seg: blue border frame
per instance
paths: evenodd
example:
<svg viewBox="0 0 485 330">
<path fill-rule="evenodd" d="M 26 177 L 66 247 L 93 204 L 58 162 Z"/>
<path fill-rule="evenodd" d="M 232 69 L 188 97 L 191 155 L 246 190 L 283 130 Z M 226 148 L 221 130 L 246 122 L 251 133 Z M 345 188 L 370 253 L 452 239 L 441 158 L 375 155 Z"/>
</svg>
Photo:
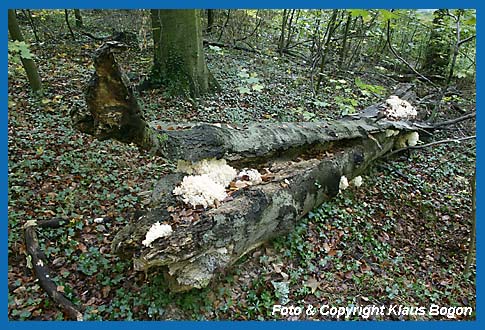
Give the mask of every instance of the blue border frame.
<svg viewBox="0 0 485 330">
<path fill-rule="evenodd" d="M 61 9 L 86 8 L 120 8 L 125 9 L 134 8 L 165 8 L 169 9 L 196 8 L 222 8 L 226 9 L 269 8 L 277 9 L 282 8 L 366 8 L 370 9 L 375 8 L 457 8 L 478 8 L 480 0 L 444 0 L 440 1 L 434 0 L 397 0 L 393 1 L 387 0 L 366 0 L 365 2 L 354 0 L 343 0 L 339 1 L 321 0 L 302 0 L 298 1 L 292 0 L 234 0 L 230 1 L 218 0 L 204 0 L 200 1 L 192 0 L 165 1 L 161 0 L 140 0 L 136 1 L 123 0 L 125 1 L 107 0 L 101 1 L 87 0 L 83 1 L 77 0 L 67 2 L 60 0 L 46 0 L 42 1 L 28 0 L 9 0 L 2 2 L 2 6 L 13 8 L 27 8 L 31 9 L 44 8 L 57 8 Z"/>
<path fill-rule="evenodd" d="M 481 31 L 481 0 L 447 0 L 439 1 L 415 0 L 399 1 L 371 0 L 361 2 L 354 0 L 335 1 L 315 0 L 302 0 L 298 1 L 280 0 L 248 0 L 244 1 L 204 0 L 200 1 L 190 0 L 167 1 L 155 0 L 139 0 L 130 2 L 109 0 L 101 2 L 93 0 L 76 0 L 67 2 L 58 0 L 38 1 L 9 0 L 0 2 L 1 10 L 1 20 L 4 24 L 2 48 L 4 61 L 2 85 L 8 96 L 7 67 L 8 60 L 7 53 L 8 30 L 7 25 L 7 8 L 14 8 L 133 8 L 271 8 L 423 8 L 477 8 L 477 31 Z M 445 329 L 468 328 L 476 329 L 484 325 L 483 309 L 482 290 L 477 279 L 477 303 L 476 307 L 477 321 L 463 322 L 444 321 L 402 322 L 385 321 L 381 322 L 325 322 L 325 323 L 305 321 L 293 322 L 259 322 L 255 321 L 241 322 L 222 321 L 212 322 L 192 322 L 188 321 L 166 322 L 143 321 L 133 322 L 52 322 L 46 323 L 38 321 L 8 321 L 8 314 L 6 308 L 4 316 L 0 321 L 0 326 L 15 329 L 39 329 L 46 326 L 52 329 L 68 327 L 79 328 L 96 328 L 101 329 L 114 327 L 121 328 L 152 328 L 167 327 L 173 329 L 181 329 L 197 327 L 201 330 L 217 328 L 232 328 L 236 329 L 259 328 L 265 327 L 285 329 L 316 329 L 321 327 L 342 328 L 360 327 L 369 328 L 395 328 L 428 327 Z M 0 143 L 0 167 L 1 171 L 0 180 L 2 188 L 0 195 L 0 213 L 5 221 L 2 247 L 0 272 L 4 279 L 4 285 L 0 288 L 6 307 L 8 306 L 7 266 L 8 236 L 7 228 L 8 214 L 7 206 L 8 198 L 8 132 L 7 128 L 8 114 L 5 110 L 0 112 L 1 136 Z M 477 202 L 477 257 L 477 275 L 482 273 L 483 263 L 481 256 L 482 248 L 481 234 L 483 230 L 482 218 L 485 214 L 482 207 Z M 477 201 L 481 201 L 483 191 L 481 187 L 484 180 L 480 166 L 477 165 Z M 482 138 L 478 134 L 477 141 L 477 164 L 481 163 Z M 477 133 L 481 130 L 484 115 L 477 111 Z M 477 60 L 477 86 L 481 84 L 481 61 Z M 477 36 L 477 56 L 481 50 L 481 36 Z M 4 109 L 8 109 L 6 95 L 2 94 L 2 102 Z M 477 104 L 481 104 L 481 95 L 477 87 Z"/>
</svg>

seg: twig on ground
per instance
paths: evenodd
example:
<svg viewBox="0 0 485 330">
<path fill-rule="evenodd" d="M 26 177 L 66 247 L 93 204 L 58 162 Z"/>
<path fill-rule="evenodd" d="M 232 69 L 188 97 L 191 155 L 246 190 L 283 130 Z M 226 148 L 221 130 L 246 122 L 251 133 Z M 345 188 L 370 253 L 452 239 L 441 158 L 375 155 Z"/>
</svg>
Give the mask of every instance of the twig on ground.
<svg viewBox="0 0 485 330">
<path fill-rule="evenodd" d="M 56 226 L 60 226 L 61 221 L 59 221 L 64 219 L 54 219 L 46 222 L 28 221 L 24 227 L 24 235 L 27 251 L 31 259 L 31 264 L 40 285 L 53 300 L 63 308 L 71 320 L 83 321 L 83 315 L 74 304 L 59 291 L 51 276 L 44 253 L 40 249 L 36 229 L 39 225 L 49 227 Z"/>
</svg>

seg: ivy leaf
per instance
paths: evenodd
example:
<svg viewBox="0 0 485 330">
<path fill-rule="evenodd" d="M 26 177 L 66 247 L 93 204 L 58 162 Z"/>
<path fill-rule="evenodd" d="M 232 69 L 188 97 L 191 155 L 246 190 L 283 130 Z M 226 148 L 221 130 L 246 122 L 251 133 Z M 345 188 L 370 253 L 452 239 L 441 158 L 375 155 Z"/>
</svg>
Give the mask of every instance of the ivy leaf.
<svg viewBox="0 0 485 330">
<path fill-rule="evenodd" d="M 240 94 L 250 94 L 251 92 L 249 88 L 245 86 L 240 86 L 242 87 L 238 87 L 238 90 Z"/>
<path fill-rule="evenodd" d="M 310 121 L 316 117 L 317 116 L 313 113 L 306 111 L 305 110 L 302 114 L 303 120 L 306 121 Z"/>
<path fill-rule="evenodd" d="M 329 105 L 327 102 L 323 101 L 315 100 L 317 101 L 313 101 L 313 104 L 318 107 L 325 107 Z"/>
<path fill-rule="evenodd" d="M 248 78 L 246 81 L 248 84 L 254 84 L 259 82 L 259 78 L 253 77 Z"/>
<path fill-rule="evenodd" d="M 253 86 L 252 84 L 252 89 L 255 91 L 259 92 L 264 89 L 264 86 L 260 84 L 254 84 Z"/>
<path fill-rule="evenodd" d="M 237 75 L 241 78 L 249 78 L 249 74 L 247 73 L 245 69 L 241 70 Z"/>
<path fill-rule="evenodd" d="M 275 295 L 280 301 L 281 305 L 286 305 L 289 301 L 288 294 L 289 296 L 289 286 L 288 282 L 283 282 L 271 281 L 272 284 L 275 290 Z"/>
</svg>

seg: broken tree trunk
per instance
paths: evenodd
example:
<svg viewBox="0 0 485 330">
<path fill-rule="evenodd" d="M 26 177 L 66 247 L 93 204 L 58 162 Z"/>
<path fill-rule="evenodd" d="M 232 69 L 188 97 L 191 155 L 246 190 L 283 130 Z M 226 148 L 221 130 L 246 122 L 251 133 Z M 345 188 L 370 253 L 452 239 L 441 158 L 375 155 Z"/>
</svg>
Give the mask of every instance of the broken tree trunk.
<svg viewBox="0 0 485 330">
<path fill-rule="evenodd" d="M 234 167 L 240 169 L 250 166 L 266 174 L 264 182 L 236 190 L 215 208 L 203 209 L 183 205 L 173 194 L 173 190 L 182 180 L 185 174 L 177 173 L 168 175 L 158 182 L 153 192 L 151 205 L 145 214 L 130 223 L 116 235 L 111 247 L 117 254 L 133 258 L 135 268 L 142 271 L 157 266 L 166 274 L 170 288 L 174 291 L 205 287 L 218 271 L 231 265 L 246 253 L 266 241 L 291 231 L 299 219 L 324 201 L 338 194 L 341 177 L 352 178 L 360 174 L 375 160 L 387 153 L 408 136 L 409 132 L 424 128 L 407 122 L 376 119 L 375 107 L 365 115 L 349 117 L 335 121 L 311 123 L 259 123 L 241 127 L 224 124 L 149 124 L 144 121 L 141 110 L 131 89 L 113 55 L 113 50 L 119 48 L 119 44 L 107 44 L 98 49 L 94 61 L 96 72 L 86 91 L 87 113 L 74 113 L 73 122 L 78 128 L 101 139 L 112 138 L 137 145 L 142 149 L 151 151 L 171 161 L 182 160 L 194 162 L 210 158 L 224 158 Z M 151 226 L 157 222 L 171 226 L 171 233 L 147 246 L 142 244 Z"/>
<path fill-rule="evenodd" d="M 413 130 L 412 126 L 405 122 L 381 121 L 377 124 L 368 118 L 354 118 L 340 121 L 309 123 L 256 123 L 245 127 L 223 124 L 166 124 L 154 123 L 150 125 L 145 121 L 140 107 L 127 80 L 115 60 L 113 53 L 123 47 L 118 42 L 108 42 L 95 53 L 94 62 L 96 72 L 88 85 L 86 92 L 87 111 L 73 112 L 73 124 L 81 131 L 95 136 L 101 140 L 111 138 L 127 143 L 133 143 L 143 150 L 148 150 L 170 160 L 182 159 L 192 161 L 210 158 L 223 158 L 231 162 L 262 163 L 260 161 L 282 155 L 290 156 L 314 149 L 329 147 L 334 141 L 365 138 L 370 134 L 381 132 L 387 129 L 396 129 Z"/>
</svg>

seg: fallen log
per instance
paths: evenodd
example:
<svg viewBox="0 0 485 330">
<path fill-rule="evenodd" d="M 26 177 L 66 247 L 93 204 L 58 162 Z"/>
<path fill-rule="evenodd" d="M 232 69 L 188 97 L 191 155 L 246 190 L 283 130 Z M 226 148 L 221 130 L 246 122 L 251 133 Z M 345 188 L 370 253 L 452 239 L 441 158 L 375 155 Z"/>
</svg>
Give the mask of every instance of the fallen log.
<svg viewBox="0 0 485 330">
<path fill-rule="evenodd" d="M 170 161 L 187 161 L 189 166 L 208 159 L 223 159 L 239 170 L 250 167 L 263 174 L 260 182 L 249 184 L 234 181 L 224 184 L 223 198 L 210 201 L 202 207 L 185 203 L 174 193 L 191 173 L 176 173 L 165 176 L 154 188 L 152 201 L 145 214 L 132 221 L 115 236 L 111 246 L 115 253 L 133 259 L 135 269 L 145 271 L 157 266 L 166 275 L 169 286 L 173 292 L 205 287 L 218 271 L 228 267 L 249 251 L 270 239 L 290 232 L 300 218 L 324 201 L 338 194 L 344 187 L 341 183 L 360 175 L 374 161 L 392 151 L 417 142 L 417 130 L 432 128 L 432 126 L 397 120 L 390 120 L 378 115 L 384 103 L 359 115 L 333 121 L 310 123 L 256 123 L 245 126 L 203 123 L 147 123 L 143 118 L 142 111 L 112 52 L 121 46 L 112 43 L 101 47 L 96 53 L 94 63 L 96 71 L 86 90 L 87 111 L 73 113 L 73 122 L 78 129 L 102 139 L 112 138 L 123 142 L 136 144 L 140 149 L 151 151 Z"/>
<path fill-rule="evenodd" d="M 368 165 L 392 148 L 394 141 L 386 138 L 384 131 L 375 137 L 377 142 L 370 139 L 359 140 L 344 148 L 334 148 L 306 160 L 302 159 L 282 161 L 278 160 L 267 164 L 271 179 L 258 185 L 246 187 L 237 191 L 231 196 L 232 200 L 221 203 L 218 207 L 199 212 L 190 208 L 174 208 L 177 204 L 170 195 L 177 183 L 181 181 L 180 177 L 167 176 L 158 183 L 152 199 L 156 201 L 153 209 L 128 225 L 117 234 L 112 245 L 116 253 L 133 257 L 135 268 L 139 270 L 146 270 L 155 266 L 164 266 L 170 288 L 174 291 L 205 287 L 218 270 L 226 268 L 231 265 L 247 252 L 273 238 L 290 232 L 300 218 L 324 201 L 338 194 L 341 177 L 345 175 L 351 178 L 363 172 Z M 151 227 L 156 222 L 171 224 L 172 230 L 171 236 L 158 239 L 148 247 L 141 245 Z"/>
</svg>

